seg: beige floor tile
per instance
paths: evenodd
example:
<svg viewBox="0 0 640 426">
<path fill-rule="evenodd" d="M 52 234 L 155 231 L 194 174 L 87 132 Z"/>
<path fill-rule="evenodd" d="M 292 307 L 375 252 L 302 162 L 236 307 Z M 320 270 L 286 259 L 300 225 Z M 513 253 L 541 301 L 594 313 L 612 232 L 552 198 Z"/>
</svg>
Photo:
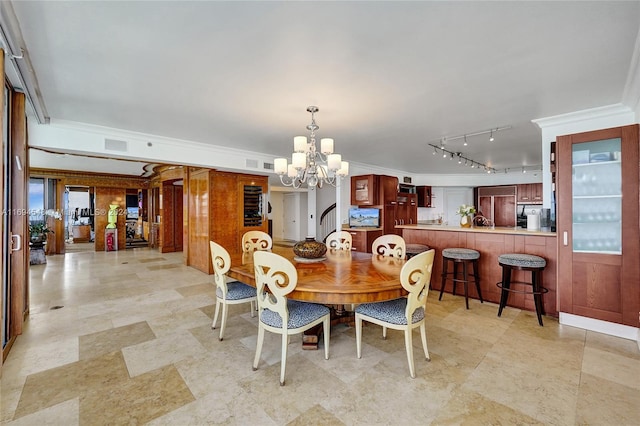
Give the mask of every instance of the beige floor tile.
<svg viewBox="0 0 640 426">
<path fill-rule="evenodd" d="M 251 396 L 236 388 L 234 389 L 221 389 L 217 392 L 205 395 L 200 398 L 146 424 L 150 426 L 183 425 L 196 425 L 219 424 L 274 426 L 278 424 L 263 410 L 256 406 Z"/>
<path fill-rule="evenodd" d="M 169 311 L 168 315 L 151 318 L 147 321 L 154 333 L 158 336 L 162 336 L 174 334 L 178 332 L 205 325 L 210 323 L 210 318 L 199 309 L 200 306 L 205 306 L 206 301 L 198 300 L 194 300 L 192 304 L 186 301 L 180 306 L 173 305 L 167 306 L 167 303 L 161 305 L 163 310 Z"/>
<path fill-rule="evenodd" d="M 581 384 L 578 398 L 576 423 L 582 425 L 590 424 L 597 425 L 640 425 L 640 392 L 635 388 L 628 387 L 584 372 L 581 378 Z M 636 375 L 636 380 L 640 377 Z"/>
<path fill-rule="evenodd" d="M 604 351 L 587 347 L 584 352 L 582 367 L 583 372 L 635 389 L 640 393 L 640 362 L 636 359 L 621 355 L 608 351 Z"/>
<path fill-rule="evenodd" d="M 462 389 L 480 394 L 489 399 L 523 413 L 545 424 L 573 424 L 575 420 L 575 409 L 578 391 L 580 371 L 575 369 L 549 368 L 543 364 L 527 363 L 526 358 L 515 360 L 511 357 L 506 357 L 497 352 L 491 352 L 470 375 L 468 380 L 462 385 Z"/>
<path fill-rule="evenodd" d="M 28 376 L 14 418 L 19 418 L 45 408 L 51 407 L 62 402 L 85 395 L 89 392 L 98 390 L 108 386 L 124 384 L 129 379 L 121 352 L 117 351 L 98 357 L 80 361 L 44 371 Z"/>
<path fill-rule="evenodd" d="M 177 333 L 165 335 L 156 339 L 123 348 L 122 351 L 130 377 L 134 377 L 172 364 L 180 361 L 186 358 L 202 353 L 204 349 L 202 345 L 188 331 L 184 330 Z"/>
<path fill-rule="evenodd" d="M 302 426 L 313 425 L 336 426 L 347 425 L 338 419 L 330 412 L 320 405 L 315 405 L 287 424 L 287 426 Z"/>
<path fill-rule="evenodd" d="M 471 426 L 480 425 L 544 425 L 545 423 L 539 421 L 523 413 L 489 399 L 485 398 L 480 394 L 459 389 L 452 396 L 447 404 L 439 410 L 439 414 L 431 424 L 434 425 L 467 425 Z"/>
<path fill-rule="evenodd" d="M 193 396 L 176 370 L 173 366 L 167 366 L 162 368 L 145 373 L 123 383 L 113 383 L 104 385 L 102 389 L 94 388 L 94 391 L 82 394 L 80 405 L 80 425 L 106 425 L 143 424 L 194 401 Z"/>
<path fill-rule="evenodd" d="M 157 338 L 146 322 L 140 322 L 138 323 L 85 335 L 79 336 L 79 359 L 86 359 L 95 357 L 115 351 L 119 350 L 125 347 L 152 340 Z"/>
<path fill-rule="evenodd" d="M 60 426 L 58 425 L 72 426 L 79 425 L 80 411 L 80 407 L 79 398 L 73 398 L 31 414 L 6 423 L 7 426 Z"/>
</svg>

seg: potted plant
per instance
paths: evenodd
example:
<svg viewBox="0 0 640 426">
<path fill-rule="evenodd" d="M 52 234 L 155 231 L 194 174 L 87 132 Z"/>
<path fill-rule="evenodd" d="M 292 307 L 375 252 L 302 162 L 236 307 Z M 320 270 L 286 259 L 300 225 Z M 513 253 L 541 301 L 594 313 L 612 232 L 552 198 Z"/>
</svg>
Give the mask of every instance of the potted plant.
<svg viewBox="0 0 640 426">
<path fill-rule="evenodd" d="M 30 242 L 33 247 L 41 247 L 47 240 L 47 236 L 49 233 L 53 233 L 53 231 L 47 227 L 46 223 L 43 221 L 41 222 L 34 222 L 29 224 Z"/>
<path fill-rule="evenodd" d="M 474 206 L 462 204 L 458 209 L 456 213 L 461 216 L 460 223 L 461 227 L 467 228 L 471 227 L 472 221 L 472 215 L 476 213 L 476 210 Z"/>
</svg>

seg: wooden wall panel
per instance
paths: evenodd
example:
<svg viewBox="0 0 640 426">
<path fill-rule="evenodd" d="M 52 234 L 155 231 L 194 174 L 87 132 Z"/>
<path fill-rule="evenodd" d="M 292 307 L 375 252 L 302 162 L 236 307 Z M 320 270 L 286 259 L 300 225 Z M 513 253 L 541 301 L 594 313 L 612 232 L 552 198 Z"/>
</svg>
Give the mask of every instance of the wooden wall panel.
<svg viewBox="0 0 640 426">
<path fill-rule="evenodd" d="M 108 212 L 110 204 L 116 204 L 120 206 L 117 223 L 118 237 L 118 250 L 122 250 L 126 249 L 126 188 L 109 188 L 97 187 L 95 194 L 95 214 L 94 218 L 95 242 L 95 251 L 105 251 L 105 230 L 108 223 Z"/>
<path fill-rule="evenodd" d="M 159 229 L 161 234 L 160 247 L 160 251 L 162 253 L 175 251 L 175 211 L 176 207 L 175 202 L 175 191 L 174 186 L 170 183 L 164 183 L 162 187 L 162 199 L 160 209 L 161 220 Z"/>
<path fill-rule="evenodd" d="M 241 247 L 241 243 L 238 228 L 239 219 L 238 216 L 238 209 L 239 195 L 237 192 L 237 174 L 216 171 L 211 173 L 210 187 L 212 188 L 210 214 L 210 238 L 230 251 L 238 251 Z"/>
<path fill-rule="evenodd" d="M 182 230 L 184 208 L 183 207 L 183 186 L 174 186 L 174 245 L 175 251 L 183 251 L 183 228 Z"/>
<path fill-rule="evenodd" d="M 189 173 L 189 179 L 188 188 L 189 192 L 188 201 L 189 226 L 188 233 L 189 256 L 188 261 L 189 265 L 208 274 L 212 274 L 212 266 L 210 261 L 209 248 L 209 170 L 200 170 Z"/>
</svg>

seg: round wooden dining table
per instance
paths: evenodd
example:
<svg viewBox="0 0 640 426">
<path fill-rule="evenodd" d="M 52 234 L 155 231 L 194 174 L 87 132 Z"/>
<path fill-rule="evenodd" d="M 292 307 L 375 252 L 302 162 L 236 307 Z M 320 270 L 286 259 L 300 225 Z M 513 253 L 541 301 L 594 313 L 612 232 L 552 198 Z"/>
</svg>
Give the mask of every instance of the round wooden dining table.
<svg viewBox="0 0 640 426">
<path fill-rule="evenodd" d="M 271 251 L 288 259 L 294 264 L 298 274 L 298 282 L 294 291 L 286 296 L 292 299 L 327 304 L 355 304 L 391 300 L 405 296 L 407 293 L 400 284 L 400 272 L 406 260 L 354 251 L 328 250 L 323 261 L 297 261 L 291 247 L 274 246 Z M 227 275 L 242 282 L 255 286 L 253 252 L 248 253 L 231 253 L 231 266 Z"/>
</svg>

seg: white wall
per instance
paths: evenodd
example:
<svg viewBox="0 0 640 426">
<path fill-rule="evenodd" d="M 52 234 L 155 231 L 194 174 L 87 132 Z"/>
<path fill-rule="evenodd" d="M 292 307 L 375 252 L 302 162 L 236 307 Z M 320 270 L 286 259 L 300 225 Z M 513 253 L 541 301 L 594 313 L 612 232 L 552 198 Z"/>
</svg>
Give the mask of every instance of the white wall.
<svg viewBox="0 0 640 426">
<path fill-rule="evenodd" d="M 269 201 L 272 208 L 272 212 L 268 215 L 272 222 L 272 234 L 274 239 L 282 239 L 284 230 L 283 227 L 283 192 L 278 192 L 270 191 L 269 197 Z"/>
<path fill-rule="evenodd" d="M 70 223 L 73 219 L 72 218 L 75 212 L 76 208 L 81 209 L 85 209 L 90 208 L 89 188 L 85 191 L 69 191 L 68 196 L 68 209 L 70 217 Z M 87 217 L 78 217 L 78 222 L 81 223 L 88 224 L 89 218 Z"/>
</svg>

